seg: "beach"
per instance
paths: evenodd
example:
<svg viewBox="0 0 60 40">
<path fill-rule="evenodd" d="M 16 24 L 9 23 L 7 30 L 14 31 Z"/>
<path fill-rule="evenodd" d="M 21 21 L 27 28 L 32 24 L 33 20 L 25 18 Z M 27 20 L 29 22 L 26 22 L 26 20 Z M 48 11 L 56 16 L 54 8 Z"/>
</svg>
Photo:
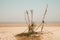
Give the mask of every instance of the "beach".
<svg viewBox="0 0 60 40">
<path fill-rule="evenodd" d="M 26 24 L 3 24 L 5 25 L 1 24 L 0 25 L 0 40 L 8 40 L 6 39 L 10 40 L 17 40 L 15 37 L 15 35 L 19 34 L 23 32 L 25 31 L 23 30 L 25 30 L 28 28 Z M 50 33 L 51 37 L 51 40 L 60 40 L 60 24 L 49 24 L 47 25 L 45 24 L 43 31 L 46 32 Z M 36 31 L 40 32 L 40 28 Z M 38 24 L 37 23 L 37 25 L 38 25 Z M 26 32 L 27 32 L 28 31 L 26 31 Z M 48 34 L 48 36 L 49 36 L 49 35 Z M 13 38 L 14 39 L 12 39 L 12 38 Z"/>
</svg>

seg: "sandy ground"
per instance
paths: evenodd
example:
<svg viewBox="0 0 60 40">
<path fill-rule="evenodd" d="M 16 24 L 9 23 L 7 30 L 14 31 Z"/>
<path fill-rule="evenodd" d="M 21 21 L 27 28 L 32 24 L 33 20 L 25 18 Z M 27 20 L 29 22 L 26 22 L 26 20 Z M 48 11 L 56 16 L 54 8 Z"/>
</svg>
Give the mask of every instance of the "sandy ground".
<svg viewBox="0 0 60 40">
<path fill-rule="evenodd" d="M 16 35 L 23 32 L 22 32 L 27 29 L 26 24 L 14 24 L 14 25 L 13 24 L 9 24 L 7 25 L 7 24 L 6 25 L 5 24 L 3 25 L 3 24 L 0 24 L 0 40 L 16 40 L 15 35 Z M 47 25 L 45 24 L 45 26 L 43 30 L 44 31 L 44 34 L 46 32 L 50 33 L 51 37 L 49 37 L 50 38 L 50 40 L 60 40 L 60 24 L 49 24 Z M 40 32 L 40 28 L 37 31 Z M 46 35 L 49 36 L 49 35 Z M 46 36 L 44 37 L 45 38 Z M 12 26 L 13 25 L 13 26 Z M 26 31 L 27 32 L 27 31 Z M 48 38 L 48 37 L 47 38 Z M 48 39 L 47 40 L 48 40 Z"/>
</svg>

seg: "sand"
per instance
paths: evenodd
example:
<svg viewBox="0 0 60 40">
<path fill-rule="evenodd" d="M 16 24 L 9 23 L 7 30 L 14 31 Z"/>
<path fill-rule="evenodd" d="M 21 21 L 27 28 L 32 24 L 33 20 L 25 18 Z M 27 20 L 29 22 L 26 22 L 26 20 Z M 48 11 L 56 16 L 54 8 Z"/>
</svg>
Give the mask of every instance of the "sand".
<svg viewBox="0 0 60 40">
<path fill-rule="evenodd" d="M 15 34 L 16 35 L 23 32 L 26 28 L 27 29 L 26 25 L 27 26 L 26 24 L 0 24 L 0 40 L 18 40 L 15 38 Z M 43 30 L 45 34 L 45 31 L 47 34 L 47 32 L 50 33 L 50 37 L 48 34 L 47 37 L 45 35 L 42 37 L 46 40 L 49 40 L 49 39 L 48 39 L 46 38 L 51 38 L 50 39 L 51 40 L 60 40 L 60 24 L 50 24 L 46 25 L 46 23 Z M 36 31 L 40 32 L 40 28 Z M 38 24 L 37 23 L 37 25 L 38 25 Z M 8 25 L 8 26 L 7 27 L 7 25 Z M 12 25 L 13 25 L 13 26 L 12 27 Z M 26 30 L 26 32 L 27 32 L 27 31 Z"/>
</svg>

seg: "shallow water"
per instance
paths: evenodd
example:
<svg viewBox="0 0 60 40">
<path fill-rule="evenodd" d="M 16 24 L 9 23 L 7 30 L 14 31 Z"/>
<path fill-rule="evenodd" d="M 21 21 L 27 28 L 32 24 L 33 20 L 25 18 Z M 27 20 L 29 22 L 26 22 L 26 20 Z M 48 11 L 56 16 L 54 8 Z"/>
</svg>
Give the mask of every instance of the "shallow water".
<svg viewBox="0 0 60 40">
<path fill-rule="evenodd" d="M 0 40 L 16 40 L 16 38 L 14 36 L 18 34 L 23 32 L 23 31 L 27 29 L 27 27 L 0 27 Z M 56 26 L 58 27 L 44 27 L 43 31 L 46 32 L 50 33 L 51 35 L 51 40 L 60 40 L 60 27 Z M 40 27 L 39 29 L 36 31 L 40 31 Z"/>
</svg>

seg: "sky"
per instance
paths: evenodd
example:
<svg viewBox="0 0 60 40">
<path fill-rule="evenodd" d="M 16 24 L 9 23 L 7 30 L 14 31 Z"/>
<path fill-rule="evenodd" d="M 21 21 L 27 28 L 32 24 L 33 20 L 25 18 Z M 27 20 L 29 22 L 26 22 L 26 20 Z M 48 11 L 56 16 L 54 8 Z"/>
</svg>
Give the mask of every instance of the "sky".
<svg viewBox="0 0 60 40">
<path fill-rule="evenodd" d="M 30 14 L 30 10 L 33 9 L 34 17 L 33 15 L 34 22 L 41 22 L 42 21 L 42 17 L 44 13 L 46 6 L 48 3 L 48 8 L 45 20 L 45 22 L 49 22 L 60 23 L 60 0 L 0 0 L 0 23 L 10 23 L 8 22 L 12 23 L 17 22 L 18 23 L 25 22 L 25 16 L 24 15 L 26 10 L 28 10 Z"/>
</svg>

